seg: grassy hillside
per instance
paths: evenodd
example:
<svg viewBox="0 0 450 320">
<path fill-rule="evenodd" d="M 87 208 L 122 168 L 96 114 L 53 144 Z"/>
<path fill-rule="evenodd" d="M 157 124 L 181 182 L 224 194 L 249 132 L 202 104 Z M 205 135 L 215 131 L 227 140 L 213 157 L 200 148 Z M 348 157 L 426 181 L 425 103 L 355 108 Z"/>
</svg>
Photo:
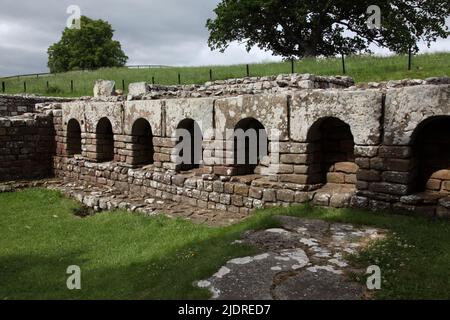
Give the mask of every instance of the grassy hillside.
<svg viewBox="0 0 450 320">
<path fill-rule="evenodd" d="M 26 81 L 27 93 L 58 96 L 81 96 L 92 95 L 93 82 L 97 79 L 104 79 L 115 80 L 118 89 L 122 89 L 122 81 L 125 81 L 125 88 L 132 82 L 146 81 L 151 82 L 153 76 L 156 84 L 178 84 L 178 74 L 181 74 L 181 84 L 200 84 L 209 80 L 211 68 L 214 80 L 219 80 L 246 76 L 246 65 L 232 65 L 230 66 L 177 67 L 148 69 L 137 69 L 117 68 L 103 69 L 87 72 L 79 71 L 38 77 L 26 77 L 10 79 L 0 79 L 5 82 L 6 93 L 24 93 L 24 81 Z M 347 75 L 353 77 L 358 82 L 365 82 L 391 80 L 410 78 L 425 78 L 433 76 L 450 76 L 450 52 L 440 53 L 419 55 L 414 57 L 412 70 L 408 71 L 408 60 L 407 56 L 378 57 L 374 56 L 361 56 L 347 57 L 346 62 Z M 311 73 L 319 75 L 342 75 L 342 63 L 340 58 L 331 58 L 329 59 L 305 59 L 295 63 L 295 73 Z M 265 76 L 291 72 L 291 62 L 282 62 L 280 63 L 265 63 L 249 65 L 250 76 Z M 73 94 L 71 90 L 71 79 L 73 83 Z M 49 86 L 47 90 L 47 80 Z"/>
</svg>

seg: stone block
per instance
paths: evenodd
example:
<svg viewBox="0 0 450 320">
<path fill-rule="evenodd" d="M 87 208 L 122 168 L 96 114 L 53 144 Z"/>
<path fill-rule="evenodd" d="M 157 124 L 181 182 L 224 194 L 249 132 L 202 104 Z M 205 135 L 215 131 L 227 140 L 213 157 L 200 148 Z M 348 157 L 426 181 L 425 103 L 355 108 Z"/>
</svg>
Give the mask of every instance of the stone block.
<svg viewBox="0 0 450 320">
<path fill-rule="evenodd" d="M 357 174 L 357 180 L 360 181 L 374 182 L 381 181 L 381 174 L 379 171 L 373 170 L 359 170 Z"/>
<path fill-rule="evenodd" d="M 450 170 L 440 170 L 438 171 L 433 173 L 431 177 L 433 179 L 446 180 L 450 180 Z"/>
<path fill-rule="evenodd" d="M 97 80 L 94 85 L 94 97 L 106 97 L 115 95 L 115 83 L 114 81 L 106 80 Z"/>
<path fill-rule="evenodd" d="M 411 147 L 405 146 L 381 146 L 379 149 L 379 157 L 384 158 L 389 158 L 406 159 L 410 157 L 411 155 Z"/>
<path fill-rule="evenodd" d="M 330 183 L 334 183 L 341 184 L 345 183 L 345 175 L 344 173 L 330 172 L 328 173 L 327 174 L 327 182 Z"/>
<path fill-rule="evenodd" d="M 277 195 L 277 199 L 278 201 L 289 202 L 294 202 L 295 198 L 295 192 L 291 190 L 277 190 L 276 195 Z"/>
<path fill-rule="evenodd" d="M 249 187 L 247 185 L 243 184 L 235 184 L 234 189 L 235 194 L 243 196 L 248 196 L 249 191 Z"/>
<path fill-rule="evenodd" d="M 403 195 L 407 195 L 409 190 L 407 185 L 397 184 L 391 183 L 378 182 L 374 183 L 371 183 L 369 188 L 372 192 L 388 194 L 401 196 Z"/>
<path fill-rule="evenodd" d="M 335 171 L 338 172 L 348 173 L 352 174 L 352 173 L 356 174 L 358 170 L 358 166 L 356 163 L 350 162 L 337 162 L 339 163 L 335 163 Z"/>
<path fill-rule="evenodd" d="M 276 200 L 276 191 L 272 189 L 264 189 L 263 194 L 263 198 L 262 198 L 264 202 L 275 202 Z"/>
<path fill-rule="evenodd" d="M 262 188 L 254 187 L 250 187 L 249 192 L 249 197 L 251 197 L 257 199 L 261 199 L 263 195 L 263 190 Z"/>
<path fill-rule="evenodd" d="M 291 183 L 298 184 L 306 184 L 308 181 L 308 177 L 307 175 L 297 174 L 282 174 L 278 176 L 281 182 Z"/>
</svg>

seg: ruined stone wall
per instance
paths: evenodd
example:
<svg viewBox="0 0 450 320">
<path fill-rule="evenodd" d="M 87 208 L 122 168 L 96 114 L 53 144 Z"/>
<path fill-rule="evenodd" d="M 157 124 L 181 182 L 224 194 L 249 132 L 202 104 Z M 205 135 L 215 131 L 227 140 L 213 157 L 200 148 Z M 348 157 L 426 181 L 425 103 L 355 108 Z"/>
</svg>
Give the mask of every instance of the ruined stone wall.
<svg viewBox="0 0 450 320">
<path fill-rule="evenodd" d="M 149 84 L 143 82 L 130 84 L 129 89 L 129 99 L 151 99 L 174 98 L 193 98 L 217 96 L 233 96 L 246 94 L 279 93 L 285 92 L 294 89 L 320 89 L 347 88 L 354 85 L 353 79 L 345 76 L 327 77 L 308 74 L 284 74 L 276 76 L 254 77 L 240 78 L 236 79 L 220 80 L 208 82 L 203 85 L 190 85 L 168 86 Z"/>
<path fill-rule="evenodd" d="M 234 97 L 180 98 L 107 102 L 89 101 L 62 104 L 61 118 L 62 128 L 58 128 L 58 140 L 61 144 L 55 162 L 55 169 L 58 176 L 110 186 L 131 194 L 161 197 L 177 201 L 183 201 L 200 206 L 243 213 L 256 208 L 307 202 L 334 207 L 354 206 L 368 208 L 443 215 L 448 212 L 448 162 L 437 161 L 446 155 L 438 150 L 444 150 L 449 140 L 443 123 L 440 133 L 425 137 L 419 148 L 435 143 L 433 159 L 437 159 L 433 168 L 441 170 L 430 172 L 419 168 L 429 168 L 429 163 L 417 157 L 430 151 L 416 150 L 414 134 L 425 120 L 450 116 L 449 85 L 420 85 L 386 89 L 342 89 L 290 90 L 285 92 L 242 95 Z M 277 135 L 268 134 L 268 155 L 261 160 L 253 172 L 243 175 L 232 161 L 233 156 L 227 147 L 234 142 L 226 132 L 238 127 L 242 119 L 256 119 L 268 133 L 276 131 Z M 177 170 L 175 147 L 176 143 L 175 130 L 184 119 L 192 119 L 198 124 L 203 134 L 203 160 L 199 169 L 186 172 Z M 107 118 L 111 124 L 114 147 L 114 162 L 100 164 L 96 127 L 102 118 Z M 145 119 L 151 129 L 153 156 L 152 162 L 141 163 L 142 145 L 133 128 L 138 119 Z M 83 146 L 81 155 L 71 158 L 66 155 L 68 137 L 64 128 L 71 119 L 79 121 Z M 424 190 L 417 189 L 418 176 L 432 174 L 426 180 Z M 214 144 L 214 150 L 207 149 Z"/>
<path fill-rule="evenodd" d="M 71 101 L 72 99 L 59 98 L 51 97 L 42 97 L 30 95 L 8 95 L 0 94 L 0 117 L 14 116 L 21 115 L 25 113 L 36 113 L 35 105 L 38 104 L 54 102 L 61 101 Z"/>
<path fill-rule="evenodd" d="M 394 210 L 406 213 L 446 216 L 450 214 L 450 99 L 450 84 L 447 78 L 408 82 L 401 82 L 397 85 L 370 85 L 371 89 L 363 87 L 331 88 L 334 80 L 322 83 L 325 89 L 299 88 L 298 81 L 311 81 L 312 77 L 295 75 L 296 81 L 282 86 L 283 76 L 277 80 L 277 86 L 267 86 L 266 91 L 234 96 L 230 92 L 217 92 L 198 97 L 192 94 L 195 90 L 185 88 L 178 93 L 161 96 L 141 94 L 130 95 L 126 101 L 119 97 L 104 99 L 88 99 L 50 105 L 56 141 L 53 163 L 55 175 L 70 181 L 79 181 L 113 188 L 133 197 L 158 197 L 206 208 L 224 210 L 246 214 L 253 209 L 309 202 L 317 205 L 337 207 L 358 207 L 379 210 Z M 260 128 L 267 133 L 267 153 L 251 168 L 235 163 L 234 134 L 240 128 Z M 187 124 L 198 126 L 201 133 L 202 158 L 198 167 L 186 169 L 178 164 L 179 156 L 175 148 L 178 142 L 176 131 Z M 109 208 L 104 202 L 100 209 Z M 135 94 L 142 84 L 137 84 Z"/>
<path fill-rule="evenodd" d="M 53 125 L 53 119 L 51 115 L 39 114 L 40 115 L 19 116 L 7 118 L 0 118 L 0 181 L 10 180 L 39 178 L 51 176 L 52 170 L 52 157 L 55 152 L 54 147 L 54 141 L 55 137 Z"/>
</svg>

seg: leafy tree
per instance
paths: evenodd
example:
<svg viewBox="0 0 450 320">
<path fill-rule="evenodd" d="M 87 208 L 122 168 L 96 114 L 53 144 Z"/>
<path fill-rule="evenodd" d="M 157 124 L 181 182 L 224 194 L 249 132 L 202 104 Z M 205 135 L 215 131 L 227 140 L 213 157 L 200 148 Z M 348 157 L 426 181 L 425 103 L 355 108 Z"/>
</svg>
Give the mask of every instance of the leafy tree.
<svg viewBox="0 0 450 320">
<path fill-rule="evenodd" d="M 67 28 L 63 31 L 61 40 L 48 48 L 48 66 L 51 72 L 63 72 L 80 69 L 94 69 L 102 67 L 117 67 L 124 66 L 128 58 L 122 50 L 119 42 L 112 39 L 114 31 L 108 22 L 101 20 L 93 20 L 87 17 L 81 16 L 81 29 L 75 29 Z"/>
<path fill-rule="evenodd" d="M 361 52 L 370 52 L 369 45 L 374 44 L 398 53 L 405 53 L 411 47 L 414 52 L 418 51 L 417 41 L 423 40 L 429 45 L 440 37 L 446 38 L 449 34 L 445 19 L 450 15 L 450 0 L 318 0 L 314 1 L 298 0 L 222 0 L 215 10 L 216 19 L 208 19 L 206 25 L 210 32 L 208 43 L 212 50 L 218 49 L 223 52 L 232 41 L 245 42 L 247 50 L 256 45 L 263 50 L 270 50 L 283 57 L 328 56 Z M 381 28 L 371 28 L 367 22 L 373 13 L 367 13 L 370 5 L 378 5 L 381 10 Z"/>
</svg>

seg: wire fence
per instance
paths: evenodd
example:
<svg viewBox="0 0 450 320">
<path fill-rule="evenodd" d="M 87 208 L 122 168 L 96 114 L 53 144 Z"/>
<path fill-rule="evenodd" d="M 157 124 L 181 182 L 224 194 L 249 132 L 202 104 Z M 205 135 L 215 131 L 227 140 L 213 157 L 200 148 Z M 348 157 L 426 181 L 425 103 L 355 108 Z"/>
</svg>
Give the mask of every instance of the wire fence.
<svg viewBox="0 0 450 320">
<path fill-rule="evenodd" d="M 47 72 L 49 73 L 36 73 L 24 74 L 1 77 L 0 78 L 1 79 L 14 79 L 14 78 L 18 79 L 26 77 L 35 77 L 37 78 L 45 76 L 57 75 L 59 73 L 53 73 Z M 126 65 L 125 68 L 132 69 L 145 69 L 164 68 L 170 68 L 170 66 L 162 65 Z M 83 69 L 79 71 L 86 72 L 91 72 L 96 70 L 87 69 Z"/>
</svg>

